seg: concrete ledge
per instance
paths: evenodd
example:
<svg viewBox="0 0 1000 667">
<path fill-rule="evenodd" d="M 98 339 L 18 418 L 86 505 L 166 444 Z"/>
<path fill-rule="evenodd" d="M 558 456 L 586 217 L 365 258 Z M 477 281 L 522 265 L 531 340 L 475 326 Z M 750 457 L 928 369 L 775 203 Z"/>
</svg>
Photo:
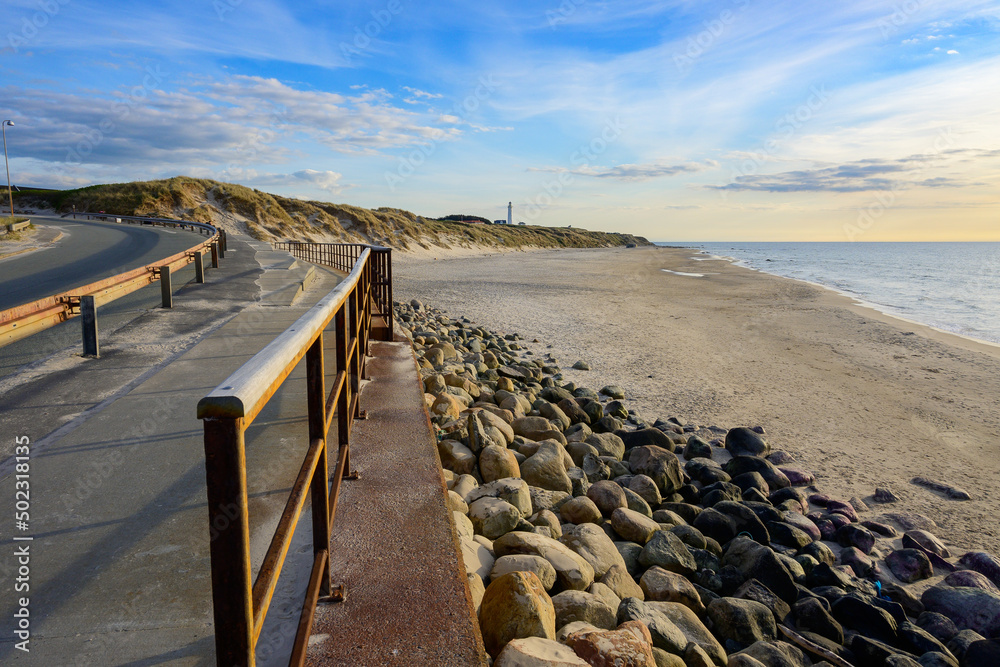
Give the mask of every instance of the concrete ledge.
<svg viewBox="0 0 1000 667">
<path fill-rule="evenodd" d="M 362 475 L 358 481 L 344 481 L 331 540 L 331 570 L 333 583 L 346 586 L 346 601 L 318 606 L 307 658 L 309 665 L 445 665 L 457 667 L 488 664 L 459 553 L 434 436 L 427 414 L 412 349 L 406 342 L 373 342 L 368 368 L 372 381 L 363 389 L 360 406 L 368 412 L 368 420 L 356 422 L 351 446 L 351 464 Z"/>
</svg>

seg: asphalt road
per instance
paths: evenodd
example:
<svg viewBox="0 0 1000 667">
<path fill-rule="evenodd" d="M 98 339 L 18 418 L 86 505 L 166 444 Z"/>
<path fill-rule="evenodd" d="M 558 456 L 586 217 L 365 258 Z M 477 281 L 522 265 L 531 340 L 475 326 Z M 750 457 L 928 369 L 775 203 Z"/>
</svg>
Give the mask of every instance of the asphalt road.
<svg viewBox="0 0 1000 667">
<path fill-rule="evenodd" d="M 0 311 L 77 287 L 145 265 L 187 249 L 206 237 L 193 232 L 164 228 L 57 218 L 32 217 L 33 223 L 60 229 L 64 235 L 54 246 L 0 260 Z"/>
<path fill-rule="evenodd" d="M 68 219 L 31 216 L 35 224 L 60 228 L 65 235 L 53 246 L 0 260 L 0 311 L 149 264 L 191 247 L 207 237 L 189 231 Z M 73 319 L 17 342 L 0 348 L 0 379 L 28 364 L 70 347 L 81 345 L 80 319 Z M 99 336 L 117 329 L 160 304 L 160 286 L 156 283 L 98 308 Z M 193 264 L 172 275 L 175 290 L 194 278 Z"/>
</svg>

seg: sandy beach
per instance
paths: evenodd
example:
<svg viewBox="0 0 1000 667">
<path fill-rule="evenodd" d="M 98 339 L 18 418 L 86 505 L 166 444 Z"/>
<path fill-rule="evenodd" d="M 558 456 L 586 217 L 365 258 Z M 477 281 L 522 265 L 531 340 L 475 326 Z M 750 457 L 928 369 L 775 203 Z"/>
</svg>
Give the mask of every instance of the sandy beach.
<svg viewBox="0 0 1000 667">
<path fill-rule="evenodd" d="M 887 512 L 917 512 L 937 522 L 936 534 L 955 548 L 1000 552 L 1000 533 L 995 516 L 1000 496 L 996 481 L 1000 475 L 1000 349 L 885 316 L 826 289 L 737 267 L 720 260 L 692 261 L 697 251 L 671 248 L 632 249 L 567 250 L 451 255 L 447 252 L 394 255 L 395 300 L 419 299 L 492 329 L 522 334 L 535 354 L 553 353 L 568 379 L 596 389 L 613 382 L 626 390 L 626 404 L 651 422 L 658 417 L 723 427 L 763 425 L 771 444 L 792 454 L 800 466 L 817 474 L 816 488 L 840 497 L 859 496 L 871 505 L 870 519 Z M 946 482 L 968 491 L 972 501 L 959 501 L 910 482 L 916 475 Z M 881 506 L 871 499 L 876 487 L 891 488 L 901 502 Z M 591 372 L 569 369 L 577 359 L 590 363 Z M 698 277 L 667 272 L 705 274 Z"/>
</svg>

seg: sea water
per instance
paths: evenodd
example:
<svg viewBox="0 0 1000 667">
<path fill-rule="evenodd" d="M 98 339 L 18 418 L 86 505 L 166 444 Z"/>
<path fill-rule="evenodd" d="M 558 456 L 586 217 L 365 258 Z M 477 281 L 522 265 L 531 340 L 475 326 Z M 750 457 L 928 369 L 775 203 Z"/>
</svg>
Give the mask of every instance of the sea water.
<svg viewBox="0 0 1000 667">
<path fill-rule="evenodd" d="M 990 343 L 1000 344 L 1000 243 L 880 243 L 872 242 L 836 243 L 712 242 L 708 243 L 683 244 L 697 249 L 691 255 L 699 258 L 720 257 L 746 267 L 777 275 L 806 281 L 836 290 L 884 313 Z"/>
</svg>

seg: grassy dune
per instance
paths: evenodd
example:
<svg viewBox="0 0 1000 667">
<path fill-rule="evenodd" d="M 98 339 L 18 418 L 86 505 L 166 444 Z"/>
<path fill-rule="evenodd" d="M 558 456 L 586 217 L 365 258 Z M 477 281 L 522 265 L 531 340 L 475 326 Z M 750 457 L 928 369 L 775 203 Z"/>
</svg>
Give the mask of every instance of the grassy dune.
<svg viewBox="0 0 1000 667">
<path fill-rule="evenodd" d="M 483 225 L 425 218 L 404 210 L 389 208 L 367 209 L 350 205 L 292 199 L 237 185 L 181 176 L 164 180 L 91 186 L 74 190 L 58 191 L 26 190 L 16 194 L 20 206 L 41 206 L 68 213 L 75 204 L 77 211 L 104 211 L 110 214 L 154 216 L 191 219 L 245 232 L 263 241 L 292 240 L 331 242 L 370 242 L 401 249 L 462 246 L 506 247 L 605 247 L 631 244 L 648 245 L 647 239 L 625 234 L 594 232 L 573 228 L 553 228 L 530 226 Z"/>
</svg>

